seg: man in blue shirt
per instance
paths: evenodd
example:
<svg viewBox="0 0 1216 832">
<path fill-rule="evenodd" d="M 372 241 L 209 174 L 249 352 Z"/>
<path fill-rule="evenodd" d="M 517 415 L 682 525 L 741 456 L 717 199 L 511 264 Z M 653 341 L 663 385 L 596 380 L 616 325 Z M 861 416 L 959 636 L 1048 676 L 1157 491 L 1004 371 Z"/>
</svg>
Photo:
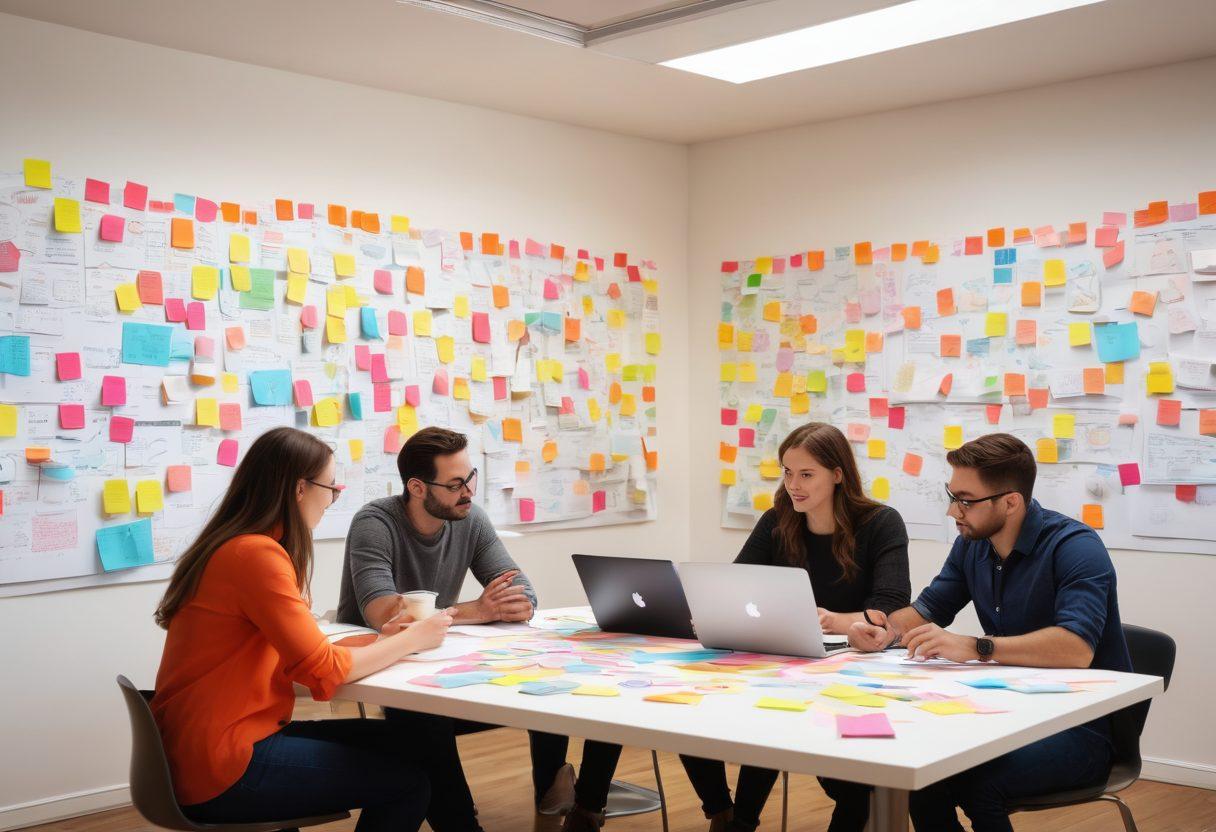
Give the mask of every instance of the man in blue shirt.
<svg viewBox="0 0 1216 832">
<path fill-rule="evenodd" d="M 1036 473 L 1034 458 L 1026 444 L 1010 434 L 991 434 L 964 444 L 946 456 L 953 470 L 947 493 L 959 533 L 942 571 L 910 606 L 886 616 L 875 610 L 867 614 L 874 625 L 859 621 L 850 627 L 850 642 L 860 650 L 880 650 L 901 641 L 913 659 L 982 660 L 1026 667 L 1132 669 L 1118 611 L 1115 570 L 1103 542 L 1089 526 L 1041 506 L 1031 497 Z M 1005 803 L 1009 800 L 1088 786 L 1107 778 L 1113 751 L 1109 718 L 1105 717 L 1031 744 L 910 795 L 910 811 L 917 832 L 962 832 L 955 807 L 962 807 L 976 832 L 1012 832 Z M 944 630 L 969 601 L 974 604 L 985 637 L 964 636 Z"/>
</svg>

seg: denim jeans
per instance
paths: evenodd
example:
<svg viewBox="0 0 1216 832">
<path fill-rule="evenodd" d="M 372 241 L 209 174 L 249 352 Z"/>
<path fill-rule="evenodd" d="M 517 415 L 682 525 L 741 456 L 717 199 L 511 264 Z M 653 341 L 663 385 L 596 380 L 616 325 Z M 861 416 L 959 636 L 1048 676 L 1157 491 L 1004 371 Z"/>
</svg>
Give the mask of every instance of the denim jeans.
<svg viewBox="0 0 1216 832">
<path fill-rule="evenodd" d="M 252 758 L 240 780 L 217 797 L 203 803 L 182 807 L 188 818 L 200 823 L 233 823 L 284 820 L 361 809 L 356 832 L 415 832 L 425 816 L 430 793 L 428 780 L 415 760 L 416 739 L 385 721 L 350 720 L 294 721 L 254 745 Z"/>
<path fill-rule="evenodd" d="M 961 807 L 971 822 L 974 832 L 1013 832 L 1005 803 L 1010 800 L 1091 786 L 1101 782 L 1108 776 L 1111 764 L 1111 745 L 1107 738 L 1091 728 L 1082 726 L 1061 732 L 953 776 L 937 784 L 910 794 L 910 813 L 917 832 L 962 832 L 955 807 Z"/>
</svg>

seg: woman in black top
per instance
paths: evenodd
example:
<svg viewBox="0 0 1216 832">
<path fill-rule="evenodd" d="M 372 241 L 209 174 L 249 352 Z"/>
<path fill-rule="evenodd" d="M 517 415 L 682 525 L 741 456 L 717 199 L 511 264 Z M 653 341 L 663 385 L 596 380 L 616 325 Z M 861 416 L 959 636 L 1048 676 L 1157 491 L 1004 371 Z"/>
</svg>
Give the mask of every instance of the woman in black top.
<svg viewBox="0 0 1216 832">
<path fill-rule="evenodd" d="M 898 512 L 865 497 L 851 447 L 840 430 L 826 423 L 809 423 L 794 430 L 779 447 L 784 480 L 776 491 L 774 507 L 762 516 L 734 562 L 803 567 L 808 571 L 817 603 L 820 623 L 824 633 L 847 633 L 850 623 L 864 619 L 861 610 L 876 609 L 888 614 L 911 603 L 906 529 Z M 759 824 L 760 815 L 778 772 L 743 765 L 732 804 L 724 763 L 681 755 L 681 759 L 711 823 L 709 832 L 752 832 Z M 823 789 L 836 803 L 828 832 L 862 832 L 868 818 L 870 786 L 819 777 Z"/>
</svg>

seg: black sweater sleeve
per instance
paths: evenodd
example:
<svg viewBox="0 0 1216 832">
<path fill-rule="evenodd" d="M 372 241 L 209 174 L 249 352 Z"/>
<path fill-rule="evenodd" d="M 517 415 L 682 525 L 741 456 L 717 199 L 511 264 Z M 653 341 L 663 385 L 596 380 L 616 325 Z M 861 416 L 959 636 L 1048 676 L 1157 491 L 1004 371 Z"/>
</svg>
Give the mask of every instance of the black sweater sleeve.
<svg viewBox="0 0 1216 832">
<path fill-rule="evenodd" d="M 776 510 L 770 509 L 763 514 L 752 531 L 744 545 L 735 559 L 733 563 L 747 564 L 772 565 L 777 562 L 777 544 L 773 536 L 776 523 Z"/>
<path fill-rule="evenodd" d="M 888 614 L 909 605 L 911 601 L 908 550 L 908 538 L 905 525 L 900 514 L 895 509 L 885 506 L 874 511 L 861 531 L 865 537 L 866 556 L 859 559 L 863 564 L 867 562 L 871 565 L 871 589 L 866 601 L 866 609 L 876 609 Z"/>
</svg>

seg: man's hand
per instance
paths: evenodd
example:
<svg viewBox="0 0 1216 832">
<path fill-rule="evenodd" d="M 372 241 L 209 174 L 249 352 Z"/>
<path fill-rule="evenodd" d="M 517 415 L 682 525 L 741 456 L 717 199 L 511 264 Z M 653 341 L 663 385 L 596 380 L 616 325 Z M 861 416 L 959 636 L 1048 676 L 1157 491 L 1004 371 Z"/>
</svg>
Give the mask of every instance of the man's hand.
<svg viewBox="0 0 1216 832">
<path fill-rule="evenodd" d="M 877 610 L 868 610 L 867 615 L 872 624 L 862 621 L 854 621 L 848 629 L 848 639 L 849 645 L 862 652 L 876 652 L 884 650 L 896 640 L 896 634 L 891 628 L 886 614 Z"/>
<path fill-rule="evenodd" d="M 519 575 L 519 570 L 511 570 L 500 575 L 487 584 L 476 603 L 478 617 L 487 622 L 500 621 L 515 622 L 531 620 L 534 610 L 531 602 L 526 596 L 526 587 L 510 583 Z"/>
<path fill-rule="evenodd" d="M 975 644 L 975 638 L 951 633 L 932 623 L 928 623 L 909 631 L 904 637 L 908 658 L 918 661 L 940 658 L 956 662 L 965 662 L 979 659 Z"/>
</svg>

